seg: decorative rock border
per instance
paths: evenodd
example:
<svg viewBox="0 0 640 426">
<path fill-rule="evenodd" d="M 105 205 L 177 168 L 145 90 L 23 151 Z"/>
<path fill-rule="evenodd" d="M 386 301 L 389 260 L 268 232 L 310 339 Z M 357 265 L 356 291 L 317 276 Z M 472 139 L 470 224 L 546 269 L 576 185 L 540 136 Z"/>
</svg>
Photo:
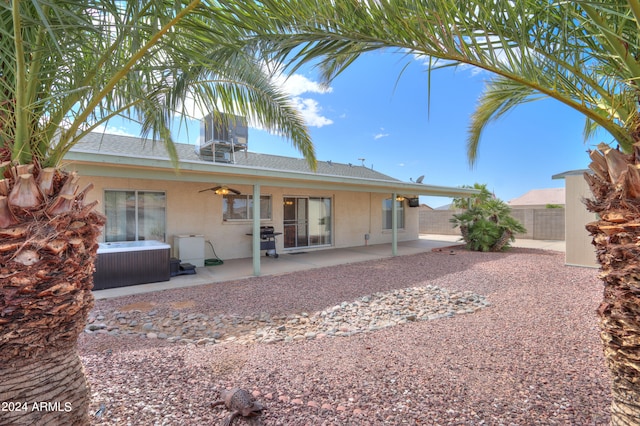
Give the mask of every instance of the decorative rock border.
<svg viewBox="0 0 640 426">
<path fill-rule="evenodd" d="M 93 335 L 137 335 L 143 338 L 156 339 L 200 345 L 234 342 L 243 344 L 260 343 L 290 342 L 331 337 L 342 337 L 360 333 L 374 331 L 410 322 L 440 319 L 474 312 L 490 305 L 484 296 L 469 292 L 452 291 L 429 285 L 424 287 L 415 287 L 368 295 L 351 302 L 344 302 L 321 311 L 310 314 L 306 312 L 284 316 L 273 316 L 265 312 L 251 316 L 223 315 L 211 316 L 201 313 L 184 313 L 176 310 L 165 316 L 159 316 L 157 310 L 106 313 L 92 312 L 84 332 Z"/>
</svg>

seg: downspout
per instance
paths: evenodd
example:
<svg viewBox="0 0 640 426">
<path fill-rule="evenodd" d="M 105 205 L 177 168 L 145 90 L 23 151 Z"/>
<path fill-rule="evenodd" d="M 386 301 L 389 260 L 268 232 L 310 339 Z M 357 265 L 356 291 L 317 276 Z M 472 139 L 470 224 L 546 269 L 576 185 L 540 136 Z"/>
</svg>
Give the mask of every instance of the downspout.
<svg viewBox="0 0 640 426">
<path fill-rule="evenodd" d="M 260 184 L 254 184 L 253 189 L 253 201 L 252 210 L 253 214 L 252 247 L 253 269 L 255 276 L 260 276 L 261 271 L 260 270 L 260 221 Z"/>
</svg>

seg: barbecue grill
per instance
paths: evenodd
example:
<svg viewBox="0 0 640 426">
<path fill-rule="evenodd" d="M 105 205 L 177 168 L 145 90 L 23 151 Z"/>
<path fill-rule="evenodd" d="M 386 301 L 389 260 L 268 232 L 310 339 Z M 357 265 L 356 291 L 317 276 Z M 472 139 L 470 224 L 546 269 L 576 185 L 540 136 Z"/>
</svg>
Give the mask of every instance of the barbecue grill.
<svg viewBox="0 0 640 426">
<path fill-rule="evenodd" d="M 260 226 L 260 250 L 265 250 L 265 256 L 272 256 L 277 259 L 279 256 L 276 250 L 276 236 L 282 234 L 279 232 L 275 232 L 274 227 L 272 226 Z"/>
</svg>

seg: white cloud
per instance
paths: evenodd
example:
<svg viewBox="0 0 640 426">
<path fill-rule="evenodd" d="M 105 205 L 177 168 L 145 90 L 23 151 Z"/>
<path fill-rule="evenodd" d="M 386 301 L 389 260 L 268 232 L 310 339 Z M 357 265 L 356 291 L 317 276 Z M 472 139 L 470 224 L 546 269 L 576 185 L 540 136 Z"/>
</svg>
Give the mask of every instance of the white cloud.
<svg viewBox="0 0 640 426">
<path fill-rule="evenodd" d="M 287 93 L 291 96 L 292 103 L 301 114 L 304 119 L 306 124 L 311 127 L 321 127 L 333 124 L 332 120 L 321 114 L 322 109 L 318 101 L 312 98 L 299 96 L 308 93 L 313 93 L 322 94 L 331 93 L 333 89 L 329 86 L 326 86 L 312 80 L 301 74 L 295 74 L 288 76 L 282 74 L 278 74 L 273 77 L 275 82 Z"/>
<path fill-rule="evenodd" d="M 487 49 L 481 55 L 485 58 L 479 61 L 497 66 L 501 63 L 505 67 L 512 68 L 512 63 L 520 63 L 524 51 L 516 45 L 510 48 L 504 48 L 504 41 L 496 36 L 479 34 L 476 38 L 477 43 L 488 45 L 493 45 L 493 49 Z M 420 53 L 413 53 L 414 58 L 424 66 L 440 67 L 453 64 L 453 61 L 435 58 L 431 58 L 427 55 Z M 469 72 L 472 78 L 482 73 L 489 72 L 484 69 L 471 64 L 459 63 L 456 67 L 461 70 Z M 526 49 L 527 54 L 527 58 L 531 59 L 537 55 L 534 50 Z M 466 36 L 463 41 L 467 44 L 472 44 L 472 39 Z"/>
<path fill-rule="evenodd" d="M 311 127 L 317 127 L 319 128 L 324 126 L 333 124 L 332 120 L 323 116 L 320 114 L 322 109 L 317 101 L 311 98 L 293 97 L 292 101 L 304 119 L 307 125 Z"/>
<path fill-rule="evenodd" d="M 138 137 L 141 135 L 133 132 L 129 129 L 123 127 L 104 125 L 99 125 L 91 131 L 95 132 L 115 135 L 126 136 Z"/>
<path fill-rule="evenodd" d="M 274 83 L 290 96 L 291 101 L 295 108 L 300 112 L 308 127 L 321 127 L 333 124 L 333 120 L 321 114 L 322 109 L 318 101 L 312 98 L 300 96 L 306 93 L 326 94 L 332 92 L 332 88 L 313 81 L 301 74 L 295 74 L 288 76 L 276 73 L 272 77 Z M 199 121 L 206 115 L 192 97 L 188 97 L 185 101 L 181 112 L 185 112 L 188 116 Z M 265 129 L 260 123 L 250 122 L 249 126 L 259 129 Z M 180 112 L 176 112 L 176 117 Z"/>
<path fill-rule="evenodd" d="M 384 133 L 384 128 L 380 128 L 380 132 L 378 133 L 373 135 L 374 140 L 378 140 L 389 136 L 391 134 L 387 133 Z"/>
<path fill-rule="evenodd" d="M 469 71 L 472 77 L 473 77 L 482 73 L 485 72 L 483 69 L 473 65 L 465 64 L 459 64 L 458 68 L 464 71 Z"/>
<path fill-rule="evenodd" d="M 287 93 L 294 97 L 307 93 L 318 93 L 320 94 L 331 93 L 333 89 L 331 87 L 323 85 L 317 82 L 310 80 L 302 74 L 294 74 L 288 77 L 281 74 L 273 79 L 279 84 Z"/>
<path fill-rule="evenodd" d="M 427 67 L 431 66 L 434 67 L 440 67 L 444 66 L 448 64 L 453 64 L 453 61 L 451 61 L 435 58 L 431 58 L 431 64 L 429 61 L 429 56 L 424 54 L 414 53 L 414 58 L 424 66 Z M 470 71 L 471 76 L 475 76 L 483 72 L 484 70 L 480 68 L 469 64 L 461 63 L 456 65 L 456 69 L 464 71 Z"/>
</svg>

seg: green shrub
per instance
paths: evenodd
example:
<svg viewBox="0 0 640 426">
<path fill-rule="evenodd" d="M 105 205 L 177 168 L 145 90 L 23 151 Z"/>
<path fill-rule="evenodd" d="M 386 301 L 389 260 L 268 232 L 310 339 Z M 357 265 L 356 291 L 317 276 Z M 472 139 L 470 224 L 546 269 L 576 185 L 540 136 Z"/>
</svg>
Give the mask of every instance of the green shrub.
<svg viewBox="0 0 640 426">
<path fill-rule="evenodd" d="M 451 221 L 455 227 L 460 227 L 462 238 L 469 250 L 476 251 L 501 251 L 510 247 L 510 242 L 515 241 L 515 234 L 527 232 L 524 226 L 510 215 L 511 209 L 507 204 L 496 198 L 490 198 L 474 204 L 462 213 L 453 215 Z"/>
</svg>

